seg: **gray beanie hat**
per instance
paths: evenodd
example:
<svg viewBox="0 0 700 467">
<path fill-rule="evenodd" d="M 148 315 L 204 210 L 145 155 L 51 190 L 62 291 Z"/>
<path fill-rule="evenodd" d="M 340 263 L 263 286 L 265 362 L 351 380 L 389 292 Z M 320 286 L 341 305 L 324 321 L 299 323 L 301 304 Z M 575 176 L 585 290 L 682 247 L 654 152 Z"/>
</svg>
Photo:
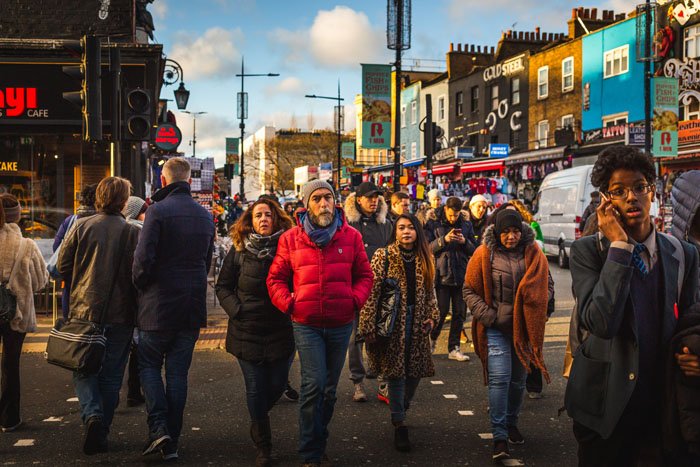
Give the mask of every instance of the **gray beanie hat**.
<svg viewBox="0 0 700 467">
<path fill-rule="evenodd" d="M 127 220 L 132 219 L 136 219 L 140 213 L 143 207 L 147 203 L 142 199 L 135 196 L 130 196 L 127 201 L 122 213 Z"/>
<path fill-rule="evenodd" d="M 302 193 L 302 199 L 305 208 L 308 208 L 308 202 L 310 197 L 312 193 L 320 189 L 328 189 L 335 198 L 335 193 L 333 188 L 328 182 L 320 180 L 313 180 L 306 183 L 302 188 L 301 195 Z"/>
</svg>

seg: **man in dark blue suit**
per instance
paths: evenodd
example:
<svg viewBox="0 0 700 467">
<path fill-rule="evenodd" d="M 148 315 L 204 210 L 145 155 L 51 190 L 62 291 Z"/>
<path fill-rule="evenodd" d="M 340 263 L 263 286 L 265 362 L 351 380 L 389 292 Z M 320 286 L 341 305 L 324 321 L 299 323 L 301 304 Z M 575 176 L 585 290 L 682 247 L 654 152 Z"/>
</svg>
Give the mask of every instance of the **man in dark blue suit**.
<svg viewBox="0 0 700 467">
<path fill-rule="evenodd" d="M 201 328 L 207 325 L 206 299 L 208 270 L 212 259 L 215 231 L 213 216 L 192 198 L 190 189 L 191 173 L 189 164 L 184 158 L 172 158 L 165 163 L 161 177 L 162 188 L 151 198 L 156 203 L 149 207 L 134 257 L 133 280 L 139 294 L 139 307 L 137 321 L 140 337 L 138 352 L 140 375 L 148 410 L 149 438 L 142 455 L 161 451 L 165 460 L 176 459 L 178 439 L 182 428 L 182 419 L 187 396 L 187 380 L 193 352 Z M 160 374 L 164 363 L 167 389 Z"/>
</svg>

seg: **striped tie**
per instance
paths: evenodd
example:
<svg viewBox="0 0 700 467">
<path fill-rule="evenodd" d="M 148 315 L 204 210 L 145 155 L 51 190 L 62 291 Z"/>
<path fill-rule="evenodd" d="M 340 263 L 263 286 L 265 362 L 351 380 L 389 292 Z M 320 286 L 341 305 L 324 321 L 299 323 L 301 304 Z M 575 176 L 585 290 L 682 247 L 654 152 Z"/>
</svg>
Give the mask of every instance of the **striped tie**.
<svg viewBox="0 0 700 467">
<path fill-rule="evenodd" d="M 649 271 L 641 256 L 641 253 L 647 251 L 647 249 L 645 245 L 641 243 L 637 243 L 634 248 L 632 258 L 632 262 L 634 265 L 640 272 L 642 276 L 646 276 Z"/>
</svg>

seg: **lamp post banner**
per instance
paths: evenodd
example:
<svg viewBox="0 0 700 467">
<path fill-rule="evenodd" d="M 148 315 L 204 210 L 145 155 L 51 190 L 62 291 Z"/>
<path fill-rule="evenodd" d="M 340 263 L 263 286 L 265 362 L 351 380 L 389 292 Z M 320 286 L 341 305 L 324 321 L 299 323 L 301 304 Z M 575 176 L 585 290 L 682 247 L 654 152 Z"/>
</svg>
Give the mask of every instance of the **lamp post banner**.
<svg viewBox="0 0 700 467">
<path fill-rule="evenodd" d="M 347 159 L 351 161 L 354 161 L 355 157 L 355 142 L 343 142 L 341 148 L 341 154 L 343 159 Z"/>
<path fill-rule="evenodd" d="M 653 79 L 653 114 L 652 118 L 653 140 L 653 155 L 657 157 L 672 157 L 678 155 L 678 104 L 679 84 L 677 78 L 667 78 L 657 77 Z"/>
<path fill-rule="evenodd" d="M 362 147 L 367 148 L 389 148 L 391 144 L 391 65 L 384 65 L 362 64 L 362 113 L 361 117 Z"/>
<path fill-rule="evenodd" d="M 225 138 L 226 144 L 226 164 L 235 164 L 239 163 L 239 140 L 241 139 L 237 138 Z"/>
</svg>

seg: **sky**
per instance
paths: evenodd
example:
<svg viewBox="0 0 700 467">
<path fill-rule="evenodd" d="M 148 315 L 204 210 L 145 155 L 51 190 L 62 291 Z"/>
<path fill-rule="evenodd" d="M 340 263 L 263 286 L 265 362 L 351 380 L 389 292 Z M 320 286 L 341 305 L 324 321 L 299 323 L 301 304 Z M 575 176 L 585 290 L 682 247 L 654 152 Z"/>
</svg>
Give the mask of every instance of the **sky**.
<svg viewBox="0 0 700 467">
<path fill-rule="evenodd" d="M 155 0 L 147 8 L 153 14 L 155 42 L 162 44 L 166 56 L 177 61 L 183 68 L 185 84 L 190 93 L 187 111 L 208 113 L 196 117 L 197 157 L 215 157 L 218 166 L 223 165 L 225 158 L 225 138 L 240 136 L 236 110 L 236 96 L 241 86 L 241 79 L 236 77 L 244 57 L 246 73 L 279 73 L 280 77 L 251 77 L 244 81 L 249 100 L 249 114 L 245 124 L 247 136 L 266 124 L 281 128 L 319 129 L 332 128 L 334 100 L 304 98 L 306 94 L 337 96 L 339 82 L 345 108 L 345 131 L 353 130 L 355 126 L 354 96 L 361 91 L 361 63 L 392 63 L 394 52 L 386 48 L 386 0 L 348 0 L 344 2 L 324 0 Z M 450 42 L 496 46 L 502 32 L 507 29 L 531 31 L 539 25 L 543 32 L 564 32 L 573 7 L 612 9 L 617 13 L 633 11 L 638 0 L 601 0 L 597 3 L 562 0 L 412 0 L 411 48 L 402 54 L 405 64 L 417 59 L 444 72 L 446 55 Z M 179 150 L 191 156 L 192 116 L 178 112 L 173 102 L 168 105 L 175 114 L 184 138 Z M 162 88 L 161 97 L 171 99 L 177 84 Z"/>
</svg>

